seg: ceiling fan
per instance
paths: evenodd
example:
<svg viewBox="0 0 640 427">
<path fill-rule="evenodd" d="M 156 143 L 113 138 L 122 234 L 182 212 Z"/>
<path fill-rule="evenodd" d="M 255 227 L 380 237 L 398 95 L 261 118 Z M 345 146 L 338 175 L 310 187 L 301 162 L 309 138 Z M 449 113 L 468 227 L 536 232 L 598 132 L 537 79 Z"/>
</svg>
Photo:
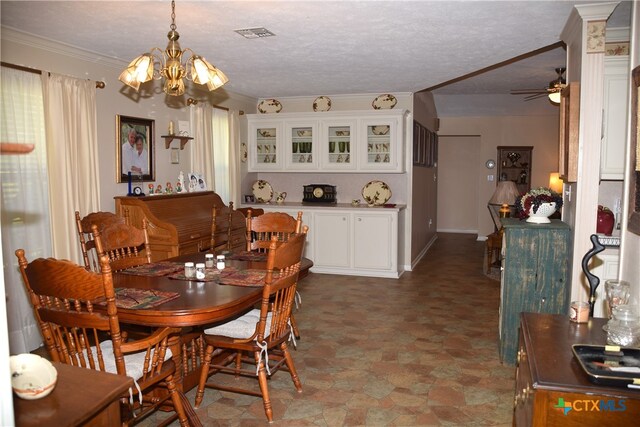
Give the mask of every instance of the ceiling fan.
<svg viewBox="0 0 640 427">
<path fill-rule="evenodd" d="M 566 69 L 565 67 L 554 68 L 557 74 L 557 78 L 553 80 L 549 83 L 548 87 L 539 89 L 529 89 L 511 90 L 510 93 L 514 95 L 526 95 L 523 100 L 528 101 L 547 96 L 555 103 L 559 103 L 559 96 L 562 89 L 566 86 L 566 82 L 564 76 Z M 556 94 L 556 98 L 551 96 Z"/>
</svg>

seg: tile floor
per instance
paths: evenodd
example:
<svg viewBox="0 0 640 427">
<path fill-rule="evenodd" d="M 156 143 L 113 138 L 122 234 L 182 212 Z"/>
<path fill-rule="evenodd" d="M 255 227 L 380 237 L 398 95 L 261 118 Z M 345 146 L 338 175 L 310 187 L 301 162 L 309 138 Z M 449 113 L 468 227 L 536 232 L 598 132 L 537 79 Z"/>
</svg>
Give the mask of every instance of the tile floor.
<svg viewBox="0 0 640 427">
<path fill-rule="evenodd" d="M 500 365 L 497 348 L 499 292 L 500 283 L 483 276 L 484 243 L 475 241 L 475 235 L 441 234 L 414 271 L 406 273 L 398 280 L 332 275 L 310 274 L 299 286 L 303 304 L 296 314 L 302 337 L 292 354 L 303 385 L 303 393 L 297 393 L 287 372 L 279 371 L 270 381 L 275 426 L 511 426 L 514 368 Z M 207 389 L 204 402 L 197 411 L 205 426 L 244 426 L 267 425 L 261 399 Z M 157 418 L 151 418 L 142 425 L 155 425 Z M 187 396 L 192 403 L 196 394 L 193 389 Z"/>
</svg>

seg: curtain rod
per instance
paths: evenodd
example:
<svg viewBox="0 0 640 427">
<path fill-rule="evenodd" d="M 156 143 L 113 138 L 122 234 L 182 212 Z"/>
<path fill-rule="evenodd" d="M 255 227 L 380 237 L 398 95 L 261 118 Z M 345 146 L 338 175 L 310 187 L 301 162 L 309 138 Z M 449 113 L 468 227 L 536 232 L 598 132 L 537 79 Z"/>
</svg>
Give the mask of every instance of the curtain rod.
<svg viewBox="0 0 640 427">
<path fill-rule="evenodd" d="M 196 99 L 192 98 L 188 98 L 187 100 L 187 104 L 188 106 L 193 105 L 197 105 L 199 101 Z M 225 111 L 229 111 L 229 108 L 216 105 L 212 105 L 213 108 L 220 109 Z M 240 109 L 239 114 L 240 115 L 244 115 L 244 111 Z"/>
<path fill-rule="evenodd" d="M 44 71 L 24 66 L 17 65 L 5 62 L 0 62 L 1 66 L 18 70 L 36 74 L 42 74 L 43 72 Z M 95 84 L 96 84 L 96 88 L 102 89 L 106 86 L 104 82 L 102 81 L 96 81 Z"/>
</svg>

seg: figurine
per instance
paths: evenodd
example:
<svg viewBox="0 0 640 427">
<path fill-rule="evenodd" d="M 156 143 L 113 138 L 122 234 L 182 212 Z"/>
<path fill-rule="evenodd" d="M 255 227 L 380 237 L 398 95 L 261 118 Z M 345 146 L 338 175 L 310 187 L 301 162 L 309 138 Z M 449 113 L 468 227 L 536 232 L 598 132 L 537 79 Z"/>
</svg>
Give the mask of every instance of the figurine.
<svg viewBox="0 0 640 427">
<path fill-rule="evenodd" d="M 176 184 L 176 193 L 181 193 L 182 191 L 182 185 L 180 181 L 179 180 Z"/>
<path fill-rule="evenodd" d="M 180 171 L 178 178 L 178 183 L 180 188 L 185 188 L 184 177 L 184 175 L 182 171 Z"/>
<path fill-rule="evenodd" d="M 154 193 L 154 186 L 151 182 L 150 184 L 148 184 L 149 191 L 149 195 L 153 195 Z"/>
<path fill-rule="evenodd" d="M 159 184 L 158 184 L 155 191 L 158 194 L 162 194 L 163 190 L 162 191 L 162 186 Z"/>
<path fill-rule="evenodd" d="M 174 193 L 173 192 L 172 184 L 169 182 L 166 183 L 165 193 L 170 194 Z"/>
</svg>

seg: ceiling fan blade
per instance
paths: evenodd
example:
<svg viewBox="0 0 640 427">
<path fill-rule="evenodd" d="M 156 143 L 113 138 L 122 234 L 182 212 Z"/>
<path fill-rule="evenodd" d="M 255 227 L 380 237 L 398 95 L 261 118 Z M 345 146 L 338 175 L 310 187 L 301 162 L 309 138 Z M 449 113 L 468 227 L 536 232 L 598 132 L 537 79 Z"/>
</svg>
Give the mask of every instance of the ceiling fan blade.
<svg viewBox="0 0 640 427">
<path fill-rule="evenodd" d="M 522 89 L 518 90 L 511 90 L 510 93 L 515 95 L 524 94 L 532 94 L 547 93 L 547 89 Z"/>
<path fill-rule="evenodd" d="M 545 93 L 538 93 L 540 94 L 530 95 L 525 97 L 524 100 L 527 101 L 528 101 L 540 98 L 546 97 L 548 95 Z"/>
</svg>

